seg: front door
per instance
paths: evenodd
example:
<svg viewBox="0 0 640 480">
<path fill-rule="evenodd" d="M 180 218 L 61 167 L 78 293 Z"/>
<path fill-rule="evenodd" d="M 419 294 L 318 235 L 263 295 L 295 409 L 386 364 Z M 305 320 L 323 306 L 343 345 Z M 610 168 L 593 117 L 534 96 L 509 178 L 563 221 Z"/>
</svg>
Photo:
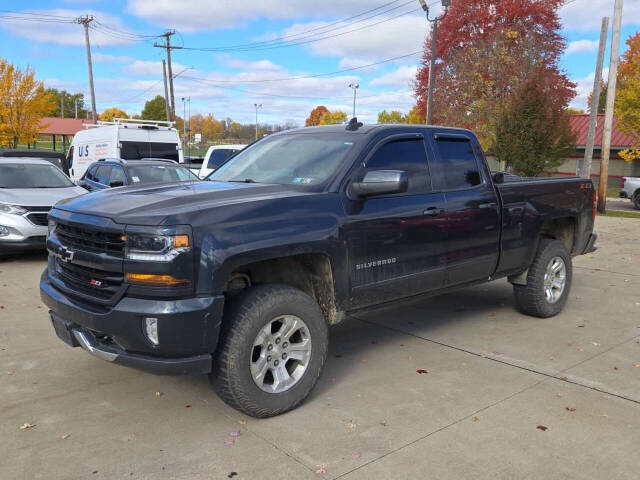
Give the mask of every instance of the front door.
<svg viewBox="0 0 640 480">
<path fill-rule="evenodd" d="M 433 193 L 423 138 L 418 134 L 391 137 L 378 144 L 369 155 L 359 175 L 363 176 L 368 170 L 404 170 L 408 177 L 408 189 L 405 193 L 377 196 L 355 201 L 348 201 L 348 214 L 344 226 L 344 232 L 348 246 L 351 290 L 351 305 L 355 308 L 376 304 L 389 300 L 433 290 L 442 286 L 444 275 L 445 224 L 446 220 L 444 194 Z"/>
</svg>

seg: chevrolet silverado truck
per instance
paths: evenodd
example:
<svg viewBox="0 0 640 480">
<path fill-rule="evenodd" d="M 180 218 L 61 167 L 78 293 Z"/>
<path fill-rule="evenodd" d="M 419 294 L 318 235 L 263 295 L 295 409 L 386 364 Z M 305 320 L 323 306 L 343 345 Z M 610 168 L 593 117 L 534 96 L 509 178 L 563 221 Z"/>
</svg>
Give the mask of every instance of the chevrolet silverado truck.
<svg viewBox="0 0 640 480">
<path fill-rule="evenodd" d="M 106 361 L 159 374 L 209 374 L 215 390 L 229 405 L 251 416 L 268 417 L 294 409 L 307 397 L 321 374 L 328 350 L 328 328 L 355 312 L 421 295 L 433 295 L 505 277 L 512 283 L 517 307 L 525 314 L 547 318 L 560 312 L 567 301 L 572 279 L 572 257 L 594 249 L 594 190 L 591 181 L 578 178 L 506 179 L 502 174 L 491 175 L 478 139 L 469 130 L 413 125 L 363 125 L 354 120 L 347 125 L 305 128 L 267 136 L 234 156 L 203 181 L 127 187 L 89 194 L 59 203 L 49 212 L 48 266 L 41 279 L 41 298 L 48 307 L 55 332 L 64 341 Z"/>
</svg>

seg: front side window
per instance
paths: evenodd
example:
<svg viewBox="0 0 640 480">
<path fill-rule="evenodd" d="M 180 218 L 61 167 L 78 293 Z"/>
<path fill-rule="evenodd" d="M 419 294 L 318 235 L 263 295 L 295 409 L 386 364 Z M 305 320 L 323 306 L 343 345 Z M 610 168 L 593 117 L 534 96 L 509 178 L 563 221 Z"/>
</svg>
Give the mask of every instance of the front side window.
<svg viewBox="0 0 640 480">
<path fill-rule="evenodd" d="M 60 169 L 50 164 L 26 164 L 16 163 L 14 164 L 0 164 L 0 188 L 63 188 L 70 187 L 74 185 Z"/>
<path fill-rule="evenodd" d="M 154 158 L 169 159 L 178 162 L 179 160 L 179 154 L 176 143 L 144 142 L 140 142 L 122 141 L 120 149 L 120 158 L 127 160 L 137 160 L 147 158 Z"/>
<path fill-rule="evenodd" d="M 101 184 L 105 185 L 109 185 L 109 181 L 111 169 L 111 165 L 101 165 L 97 167 L 95 175 L 95 181 Z"/>
<path fill-rule="evenodd" d="M 423 139 L 400 139 L 389 142 L 378 148 L 366 163 L 365 168 L 368 170 L 401 170 L 407 172 L 408 182 L 408 187 L 407 192 L 422 192 L 431 190 L 431 183 Z"/>
<path fill-rule="evenodd" d="M 248 182 L 295 185 L 318 185 L 326 181 L 344 161 L 355 144 L 353 135 L 292 134 L 288 135 L 278 135 L 266 138 L 242 150 L 210 175 L 206 179 L 217 181 Z"/>
<path fill-rule="evenodd" d="M 471 141 L 467 139 L 455 138 L 445 138 L 437 138 L 435 143 L 439 154 L 443 176 L 445 189 L 450 190 L 469 188 L 473 187 L 482 183 L 482 179 Z"/>
<path fill-rule="evenodd" d="M 126 183 L 126 179 L 124 171 L 122 167 L 117 166 L 113 166 L 111 170 L 109 181 L 109 185 L 119 182 L 123 185 L 127 184 Z"/>
</svg>

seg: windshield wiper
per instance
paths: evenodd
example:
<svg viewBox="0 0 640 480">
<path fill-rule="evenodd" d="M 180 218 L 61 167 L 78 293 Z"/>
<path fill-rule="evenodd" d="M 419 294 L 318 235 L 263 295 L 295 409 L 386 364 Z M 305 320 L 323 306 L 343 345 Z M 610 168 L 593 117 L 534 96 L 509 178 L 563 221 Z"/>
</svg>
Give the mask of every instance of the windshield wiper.
<svg viewBox="0 0 640 480">
<path fill-rule="evenodd" d="M 254 180 L 249 178 L 242 180 L 227 180 L 227 182 L 238 183 L 259 183 Z"/>
</svg>

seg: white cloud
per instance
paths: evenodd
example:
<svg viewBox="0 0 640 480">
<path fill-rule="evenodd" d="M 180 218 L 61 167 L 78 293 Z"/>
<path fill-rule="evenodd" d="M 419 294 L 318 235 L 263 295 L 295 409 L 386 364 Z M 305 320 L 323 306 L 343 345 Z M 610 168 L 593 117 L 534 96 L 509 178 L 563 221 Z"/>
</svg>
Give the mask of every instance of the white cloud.
<svg viewBox="0 0 640 480">
<path fill-rule="evenodd" d="M 403 87 L 409 89 L 412 81 L 415 80 L 418 69 L 418 65 L 403 65 L 396 70 L 376 78 L 369 82 L 369 86 L 392 86 Z"/>
<path fill-rule="evenodd" d="M 0 19 L 0 26 L 16 36 L 25 38 L 31 41 L 69 46 L 85 46 L 84 28 L 79 24 L 54 22 L 5 20 Z M 61 17 L 71 20 L 84 15 L 92 15 L 101 22 L 108 25 L 112 28 L 120 31 L 132 33 L 125 28 L 119 17 L 103 12 L 60 9 L 52 9 L 50 10 L 29 10 L 21 13 L 27 13 Z M 101 30 L 90 30 L 90 37 L 93 47 L 123 45 L 131 43 L 120 35 L 110 35 Z"/>
<path fill-rule="evenodd" d="M 595 76 L 595 71 L 585 77 L 572 80 L 577 84 L 576 89 L 577 95 L 571 102 L 570 106 L 579 109 L 586 111 L 588 110 L 588 96 L 592 93 Z M 604 67 L 602 77 L 603 81 L 606 81 L 609 69 Z"/>
<path fill-rule="evenodd" d="M 272 0 L 257 2 L 194 0 L 128 0 L 127 10 L 136 15 L 160 26 L 176 28 L 183 31 L 210 30 L 221 28 L 231 28 L 239 24 L 246 24 L 259 18 L 284 19 L 312 18 L 316 19 L 333 18 L 342 18 L 372 9 L 371 0 Z M 412 5 L 392 11 L 391 15 L 411 10 Z"/>
<path fill-rule="evenodd" d="M 605 16 L 609 17 L 609 28 L 611 28 L 613 14 L 614 0 L 577 0 L 563 6 L 560 10 L 560 15 L 565 27 L 570 30 L 591 31 L 599 31 L 601 27 L 601 19 Z M 636 0 L 627 0 L 623 5 L 623 14 L 622 21 L 623 25 L 640 25 L 640 1 Z"/>
<path fill-rule="evenodd" d="M 569 43 L 567 48 L 565 54 L 569 55 L 574 53 L 593 52 L 598 50 L 599 44 L 599 40 L 579 40 L 577 41 L 573 41 Z"/>
<path fill-rule="evenodd" d="M 136 61 L 132 58 L 127 56 L 118 56 L 97 52 L 92 54 L 92 60 L 96 62 L 113 63 L 128 63 Z"/>
<path fill-rule="evenodd" d="M 126 73 L 137 76 L 156 76 L 162 79 L 163 72 L 162 71 L 162 64 L 161 60 L 154 61 L 138 60 L 133 60 L 126 66 L 125 71 Z M 189 70 L 191 72 L 192 68 L 175 62 L 172 62 L 172 72 L 174 76 L 181 72 Z"/>
<path fill-rule="evenodd" d="M 365 63 L 407 54 L 421 49 L 427 34 L 428 25 L 423 16 L 407 15 L 382 24 L 311 43 L 304 44 L 312 53 L 325 56 L 355 58 L 360 59 Z M 312 22 L 313 23 L 295 24 L 283 31 L 283 35 L 295 35 L 328 23 Z M 334 35 L 352 30 L 359 27 L 350 27 L 327 35 Z"/>
</svg>

